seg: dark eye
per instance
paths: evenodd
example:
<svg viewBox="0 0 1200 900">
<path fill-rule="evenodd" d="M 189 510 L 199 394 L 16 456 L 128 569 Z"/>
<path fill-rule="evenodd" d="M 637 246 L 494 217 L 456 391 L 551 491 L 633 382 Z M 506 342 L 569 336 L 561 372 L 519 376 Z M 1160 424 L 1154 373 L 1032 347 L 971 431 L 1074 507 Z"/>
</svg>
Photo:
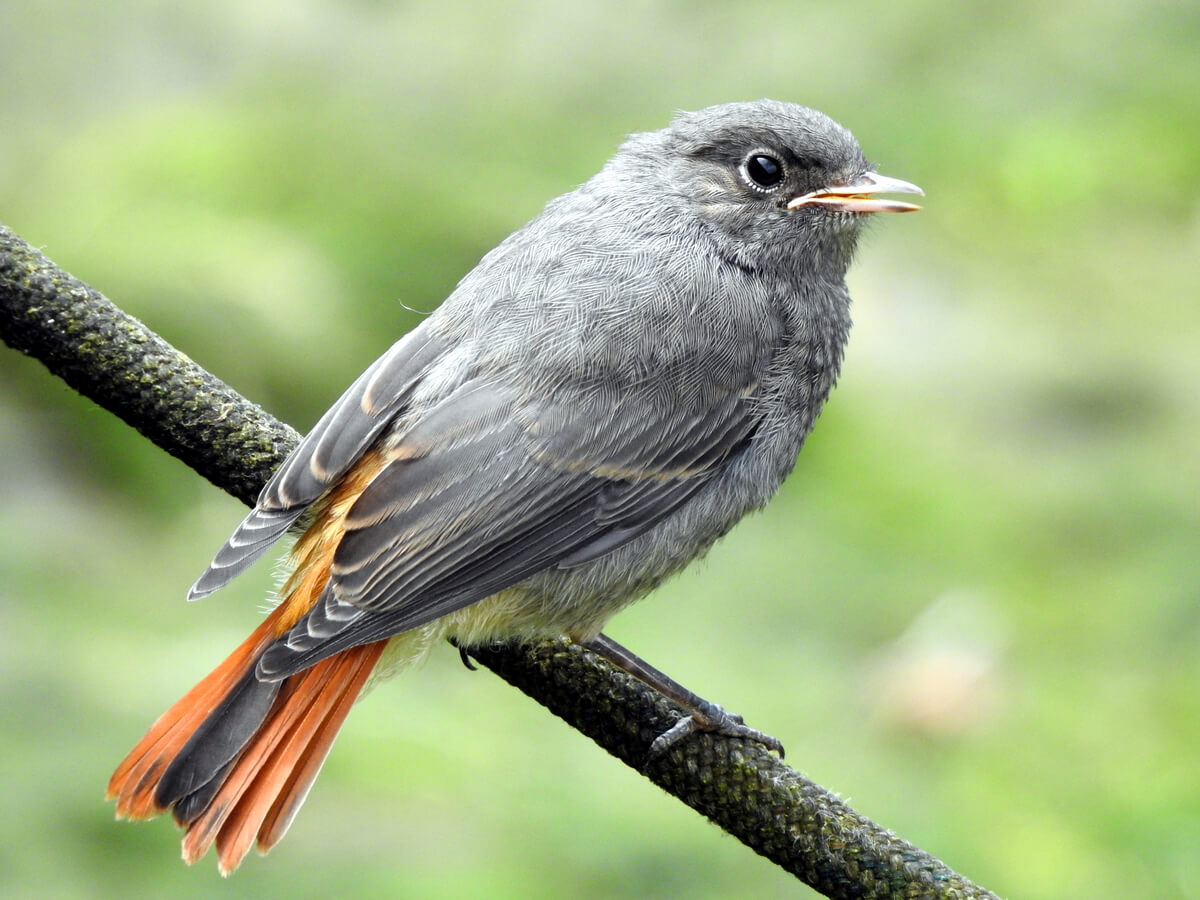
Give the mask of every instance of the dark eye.
<svg viewBox="0 0 1200 900">
<path fill-rule="evenodd" d="M 784 172 L 782 163 L 775 157 L 761 153 L 755 153 L 748 157 L 744 164 L 744 168 L 746 175 L 754 185 L 760 188 L 767 189 L 774 187 L 782 181 Z"/>
</svg>

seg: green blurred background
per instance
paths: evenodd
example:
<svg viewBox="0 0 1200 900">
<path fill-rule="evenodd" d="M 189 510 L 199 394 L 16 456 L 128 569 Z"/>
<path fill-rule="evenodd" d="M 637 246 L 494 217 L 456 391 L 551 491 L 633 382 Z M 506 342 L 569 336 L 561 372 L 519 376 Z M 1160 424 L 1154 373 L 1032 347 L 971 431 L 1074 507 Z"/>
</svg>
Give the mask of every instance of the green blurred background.
<svg viewBox="0 0 1200 900">
<path fill-rule="evenodd" d="M 168 2 L 7 4 L 0 36 L 0 219 L 251 398 L 301 429 L 500 238 L 597 169 L 627 132 L 663 126 L 674 110 L 766 95 L 819 107 L 852 128 L 882 172 L 919 183 L 929 195 L 920 215 L 875 221 L 852 276 L 857 318 L 841 384 L 782 495 L 689 572 L 613 622 L 609 632 L 676 677 L 785 741 L 793 765 L 969 876 L 1010 897 L 1200 897 L 1200 513 L 1200 205 L 1200 6 L 1185 2 L 1017 4 L 600 3 Z M 447 647 L 421 671 L 377 689 L 357 708 L 287 840 L 222 883 L 211 859 L 186 869 L 169 823 L 117 824 L 101 797 L 109 772 L 152 720 L 250 631 L 272 581 L 266 565 L 204 603 L 185 605 L 182 594 L 242 514 L 240 506 L 15 352 L 0 358 L 0 640 L 4 725 L 0 740 L 0 895 L 58 897 L 760 897 L 808 895 L 807 889 L 614 761 L 488 673 L 468 674 Z"/>
</svg>

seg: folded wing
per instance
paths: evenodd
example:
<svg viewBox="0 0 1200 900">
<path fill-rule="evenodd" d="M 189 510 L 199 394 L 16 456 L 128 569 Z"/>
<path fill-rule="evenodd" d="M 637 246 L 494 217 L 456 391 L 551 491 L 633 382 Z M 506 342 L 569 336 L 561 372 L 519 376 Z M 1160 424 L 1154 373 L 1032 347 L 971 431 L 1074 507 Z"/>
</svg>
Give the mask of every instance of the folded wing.
<svg viewBox="0 0 1200 900">
<path fill-rule="evenodd" d="M 648 403 L 636 394 L 613 403 L 604 396 L 574 397 L 571 403 L 524 396 L 502 383 L 482 379 L 468 382 L 425 415 L 399 442 L 383 451 L 392 458 L 352 505 L 324 593 L 311 611 L 260 659 L 259 678 L 281 679 L 342 650 L 415 628 L 483 599 L 549 568 L 579 565 L 615 549 L 655 526 L 707 484 L 749 440 L 757 426 L 749 387 L 698 403 Z"/>
</svg>

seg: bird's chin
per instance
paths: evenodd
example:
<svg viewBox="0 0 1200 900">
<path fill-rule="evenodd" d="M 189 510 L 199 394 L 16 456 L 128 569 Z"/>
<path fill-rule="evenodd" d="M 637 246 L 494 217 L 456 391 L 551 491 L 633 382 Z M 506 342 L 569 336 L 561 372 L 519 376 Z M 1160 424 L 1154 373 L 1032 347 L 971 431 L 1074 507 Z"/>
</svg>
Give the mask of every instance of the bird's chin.
<svg viewBox="0 0 1200 900">
<path fill-rule="evenodd" d="M 814 256 L 832 271 L 844 276 L 852 261 L 857 247 L 859 237 L 872 218 L 861 214 L 835 210 L 821 210 L 812 220 L 809 230 L 809 252 L 816 251 Z"/>
<path fill-rule="evenodd" d="M 808 216 L 808 226 L 811 231 L 820 234 L 826 234 L 837 240 L 854 240 L 871 219 L 869 215 L 835 206 L 811 207 Z"/>
</svg>

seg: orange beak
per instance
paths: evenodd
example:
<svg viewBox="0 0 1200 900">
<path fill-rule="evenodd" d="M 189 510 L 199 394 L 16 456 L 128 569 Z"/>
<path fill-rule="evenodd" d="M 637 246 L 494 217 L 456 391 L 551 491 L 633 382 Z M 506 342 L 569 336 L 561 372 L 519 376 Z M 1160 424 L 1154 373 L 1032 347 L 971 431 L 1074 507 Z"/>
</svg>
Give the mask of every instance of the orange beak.
<svg viewBox="0 0 1200 900">
<path fill-rule="evenodd" d="M 797 197 L 788 202 L 787 209 L 792 210 L 807 206 L 820 206 L 853 213 L 908 212 L 919 210 L 919 206 L 905 202 L 874 197 L 878 193 L 911 193 L 923 195 L 923 191 L 915 185 L 901 180 L 867 172 L 848 184 L 828 187 Z"/>
</svg>

